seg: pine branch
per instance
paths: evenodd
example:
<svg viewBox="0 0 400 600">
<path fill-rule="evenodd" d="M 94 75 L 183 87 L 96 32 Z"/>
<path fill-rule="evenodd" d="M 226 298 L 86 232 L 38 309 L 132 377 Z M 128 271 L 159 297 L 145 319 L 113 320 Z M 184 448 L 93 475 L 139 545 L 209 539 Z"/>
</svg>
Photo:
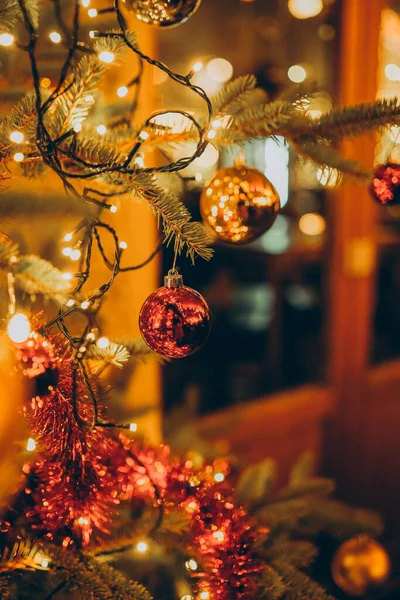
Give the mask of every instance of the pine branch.
<svg viewBox="0 0 400 600">
<path fill-rule="evenodd" d="M 24 134 L 26 141 L 34 144 L 36 139 L 37 120 L 35 100 L 35 95 L 33 91 L 30 91 L 20 100 L 14 105 L 10 112 L 3 120 L 0 124 L 0 155 L 6 152 L 5 147 L 10 153 L 15 152 L 15 145 L 10 142 L 10 134 L 15 130 L 20 131 Z M 44 99 L 49 94 L 44 91 L 43 95 Z"/>
<path fill-rule="evenodd" d="M 325 478 L 313 478 L 299 485 L 290 485 L 282 489 L 277 495 L 274 500 L 279 502 L 296 499 L 301 499 L 309 495 L 330 496 L 337 486 L 333 480 Z"/>
<path fill-rule="evenodd" d="M 43 568 L 41 564 L 44 557 L 43 552 L 38 544 L 28 539 L 21 540 L 10 546 L 3 547 L 0 552 L 0 574 L 7 573 L 17 570 L 42 570 Z"/>
<path fill-rule="evenodd" d="M 256 79 L 253 75 L 245 75 L 231 81 L 224 86 L 221 91 L 212 98 L 212 104 L 214 116 L 226 114 L 229 115 L 234 115 L 248 106 L 249 97 L 253 94 L 257 82 Z"/>
<path fill-rule="evenodd" d="M 18 19 L 20 13 L 18 4 L 16 0 L 0 0 L 0 19 L 1 27 L 3 31 L 10 32 L 14 27 Z"/>
<path fill-rule="evenodd" d="M 259 585 L 261 597 L 266 600 L 279 600 L 285 597 L 285 593 L 287 590 L 287 585 L 284 580 L 282 576 L 271 566 L 268 564 L 261 574 Z"/>
<path fill-rule="evenodd" d="M 97 571 L 110 588 L 114 595 L 112 596 L 114 600 L 152 600 L 152 596 L 148 592 L 144 586 L 137 582 L 134 582 L 127 579 L 117 570 L 107 564 L 96 562 L 96 569 Z"/>
<path fill-rule="evenodd" d="M 0 579 L 0 597 L 1 599 L 10 597 L 11 591 L 8 577 L 1 576 Z"/>
<path fill-rule="evenodd" d="M 314 461 L 314 455 L 310 452 L 304 452 L 295 463 L 290 472 L 289 479 L 289 487 L 296 487 L 305 483 L 312 478 L 313 473 Z"/>
<path fill-rule="evenodd" d="M 310 522 L 311 526 L 314 531 L 326 531 L 339 538 L 344 539 L 349 538 L 362 533 L 376 537 L 382 534 L 383 528 L 383 524 L 381 516 L 373 511 L 360 508 L 355 508 L 336 500 L 322 501 L 315 500 L 311 506 L 310 515 Z"/>
<path fill-rule="evenodd" d="M 275 461 L 271 459 L 267 459 L 259 463 L 244 470 L 236 486 L 235 493 L 237 501 L 241 504 L 255 504 L 267 499 L 273 487 L 276 480 L 277 468 Z"/>
<path fill-rule="evenodd" d="M 366 169 L 357 161 L 344 157 L 333 148 L 325 143 L 304 143 L 295 141 L 293 144 L 298 153 L 311 160 L 325 169 L 326 180 L 328 185 L 330 181 L 337 181 L 338 173 L 345 174 L 360 179 L 371 180 L 372 175 L 370 171 Z"/>
<path fill-rule="evenodd" d="M 292 118 L 293 105 L 288 102 L 277 101 L 245 109 L 235 115 L 231 123 L 227 128 L 220 131 L 216 139 L 217 143 L 224 145 L 230 145 L 245 141 L 257 137 L 264 138 L 276 134 L 280 134 L 290 128 L 290 122 Z"/>
<path fill-rule="evenodd" d="M 305 541 L 279 540 L 268 547 L 262 552 L 263 557 L 269 562 L 276 561 L 283 561 L 289 563 L 298 568 L 305 568 L 311 565 L 314 561 L 318 553 L 318 548 L 313 543 Z"/>
<path fill-rule="evenodd" d="M 94 344 L 88 347 L 85 355 L 85 359 L 107 363 L 111 364 L 122 369 L 124 363 L 128 361 L 130 357 L 130 354 L 125 346 L 110 341 L 106 348 L 100 348 Z"/>
<path fill-rule="evenodd" d="M 282 578 L 287 585 L 287 589 L 284 596 L 285 600 L 336 600 L 326 592 L 324 589 L 307 575 L 299 570 L 283 561 L 273 561 L 272 566 Z"/>
<path fill-rule="evenodd" d="M 68 294 L 71 290 L 71 284 L 63 278 L 62 273 L 48 261 L 34 255 L 26 255 L 20 257 L 18 261 L 14 263 L 13 270 L 15 277 L 15 284 L 31 296 L 38 294 L 42 294 L 45 298 L 50 299 L 61 305 L 65 304 L 68 299 Z"/>
<path fill-rule="evenodd" d="M 25 3 L 25 7 L 27 14 L 34 29 L 36 29 L 39 27 L 40 7 L 40 0 L 27 0 Z"/>
</svg>

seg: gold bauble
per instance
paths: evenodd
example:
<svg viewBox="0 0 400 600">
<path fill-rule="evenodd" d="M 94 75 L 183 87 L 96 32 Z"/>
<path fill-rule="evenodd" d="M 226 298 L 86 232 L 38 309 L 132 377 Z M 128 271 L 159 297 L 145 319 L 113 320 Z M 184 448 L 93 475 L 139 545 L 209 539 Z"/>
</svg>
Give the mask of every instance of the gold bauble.
<svg viewBox="0 0 400 600">
<path fill-rule="evenodd" d="M 220 169 L 212 180 L 202 191 L 200 202 L 200 210 L 205 226 L 219 239 L 230 244 L 244 244 L 253 241 L 272 227 L 280 209 L 280 201 L 278 193 L 269 180 L 259 170 L 242 165 L 238 165 L 234 167 Z"/>
<path fill-rule="evenodd" d="M 23 413 L 24 403 L 30 399 L 30 386 L 29 381 L 18 368 L 13 346 L 8 337 L 0 334 L 0 470 L 2 483 L 0 487 L 0 513 L 4 509 L 10 495 L 17 491 L 19 485 L 22 480 L 22 466 L 26 459 L 26 452 L 25 447 L 28 437 L 26 431 Z"/>
<path fill-rule="evenodd" d="M 171 27 L 179 25 L 188 20 L 200 6 L 202 0 L 127 0 L 126 4 L 127 8 L 133 12 L 138 19 L 148 24 L 154 25 L 158 27 Z"/>
<path fill-rule="evenodd" d="M 358 597 L 364 596 L 371 587 L 377 586 L 382 584 L 389 578 L 391 565 L 387 552 L 381 544 L 365 535 L 361 535 L 344 542 L 337 551 L 332 562 L 332 576 L 337 586 L 349 596 Z"/>
</svg>

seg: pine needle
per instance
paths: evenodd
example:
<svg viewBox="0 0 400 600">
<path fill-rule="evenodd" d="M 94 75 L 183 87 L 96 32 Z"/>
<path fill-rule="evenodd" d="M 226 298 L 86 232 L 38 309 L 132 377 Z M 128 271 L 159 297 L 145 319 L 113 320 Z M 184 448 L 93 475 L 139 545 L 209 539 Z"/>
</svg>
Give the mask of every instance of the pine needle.
<svg viewBox="0 0 400 600">
<path fill-rule="evenodd" d="M 10 546 L 3 547 L 0 552 L 0 573 L 5 573 L 17 570 L 40 570 L 44 569 L 41 565 L 44 557 L 43 552 L 38 544 L 28 539 L 24 540 L 21 540 Z"/>
<path fill-rule="evenodd" d="M 17 21 L 20 14 L 19 8 L 17 0 L 0 0 L 0 19 L 1 27 L 3 31 L 10 32 L 14 27 Z"/>
</svg>

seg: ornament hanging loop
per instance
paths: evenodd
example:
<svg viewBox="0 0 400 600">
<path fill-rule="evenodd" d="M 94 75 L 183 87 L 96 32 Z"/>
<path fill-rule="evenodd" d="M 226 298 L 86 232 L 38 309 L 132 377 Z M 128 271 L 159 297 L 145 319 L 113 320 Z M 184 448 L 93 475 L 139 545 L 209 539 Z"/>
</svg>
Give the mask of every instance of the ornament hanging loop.
<svg viewBox="0 0 400 600">
<path fill-rule="evenodd" d="M 164 286 L 169 289 L 175 289 L 183 286 L 183 278 L 174 267 L 168 271 L 168 273 L 164 278 Z"/>
</svg>

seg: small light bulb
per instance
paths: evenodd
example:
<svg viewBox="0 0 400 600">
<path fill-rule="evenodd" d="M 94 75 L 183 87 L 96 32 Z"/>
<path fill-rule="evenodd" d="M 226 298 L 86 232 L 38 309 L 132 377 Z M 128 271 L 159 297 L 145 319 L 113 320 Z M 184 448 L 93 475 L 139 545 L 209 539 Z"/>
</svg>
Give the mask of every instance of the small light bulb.
<svg viewBox="0 0 400 600">
<path fill-rule="evenodd" d="M 147 543 L 145 542 L 139 542 L 136 547 L 137 551 L 139 551 L 141 553 L 145 553 L 147 551 L 148 547 Z"/>
<path fill-rule="evenodd" d="M 67 233 L 64 237 L 64 241 L 69 242 L 72 240 L 73 236 L 73 234 L 71 233 Z"/>
<path fill-rule="evenodd" d="M 136 165 L 142 168 L 145 166 L 144 159 L 141 157 L 139 156 L 135 158 L 134 163 Z"/>
<path fill-rule="evenodd" d="M 190 559 L 185 562 L 185 566 L 188 571 L 195 571 L 198 569 L 198 565 L 197 561 L 193 559 Z"/>
<path fill-rule="evenodd" d="M 289 12 L 293 15 L 292 16 L 298 19 L 306 19 L 314 17 L 318 15 L 322 11 L 324 7 L 323 0 L 289 0 L 288 5 Z"/>
<path fill-rule="evenodd" d="M 288 70 L 288 78 L 294 83 L 300 83 L 304 82 L 307 76 L 307 73 L 305 69 L 300 65 L 292 65 Z"/>
<path fill-rule="evenodd" d="M 7 333 L 11 340 L 16 343 L 21 343 L 27 340 L 30 334 L 31 330 L 30 322 L 25 314 L 21 313 L 15 313 L 10 319 L 7 326 Z"/>
<path fill-rule="evenodd" d="M 199 596 L 200 600 L 208 600 L 210 599 L 210 595 L 209 592 L 205 591 L 202 591 Z"/>
<path fill-rule="evenodd" d="M 110 342 L 108 338 L 104 336 L 102 337 L 100 337 L 97 341 L 97 347 L 101 349 L 106 349 L 109 345 Z"/>
<path fill-rule="evenodd" d="M 82 309 L 85 310 L 90 307 L 90 302 L 88 301 L 83 301 L 80 306 L 81 306 Z"/>
<path fill-rule="evenodd" d="M 34 439 L 33 438 L 29 438 L 27 442 L 26 450 L 31 452 L 35 450 L 36 448 L 36 443 Z"/>
<path fill-rule="evenodd" d="M 100 135 L 104 135 L 106 133 L 107 129 L 107 127 L 103 124 L 99 124 L 96 129 L 98 134 Z"/>
<path fill-rule="evenodd" d="M 89 523 L 88 519 L 83 517 L 81 517 L 78 519 L 78 523 L 81 525 L 88 525 Z"/>
<path fill-rule="evenodd" d="M 82 123 L 76 123 L 73 127 L 74 131 L 77 133 L 81 131 L 82 129 Z"/>
<path fill-rule="evenodd" d="M 43 568 L 47 568 L 49 565 L 49 560 L 45 559 L 43 559 L 41 563 L 41 567 Z"/>
<path fill-rule="evenodd" d="M 95 340 L 95 336 L 93 332 L 91 332 L 87 334 L 86 339 L 89 341 L 93 341 Z"/>
<path fill-rule="evenodd" d="M 222 483 L 225 479 L 225 475 L 223 473 L 219 472 L 214 474 L 214 480 L 218 483 Z"/>
<path fill-rule="evenodd" d="M 216 129 L 221 127 L 222 125 L 222 121 L 218 119 L 216 120 L 212 123 L 213 127 L 214 128 Z"/>
<path fill-rule="evenodd" d="M 121 241 L 119 244 L 119 248 L 124 250 L 128 248 L 128 244 L 124 241 Z"/>
<path fill-rule="evenodd" d="M 0 34 L 0 45 L 6 47 L 10 46 L 13 44 L 14 40 L 14 36 L 12 34 L 6 33 L 2 33 L 4 34 Z"/>
<path fill-rule="evenodd" d="M 24 154 L 22 152 L 18 152 L 14 154 L 13 158 L 15 162 L 22 162 L 24 159 Z"/>
<path fill-rule="evenodd" d="M 99 58 L 102 62 L 107 63 L 112 63 L 114 60 L 115 56 L 113 52 L 109 51 L 103 51 L 99 53 Z"/>
<path fill-rule="evenodd" d="M 71 260 L 76 261 L 80 259 L 81 253 L 79 249 L 74 249 L 70 255 Z"/>
<path fill-rule="evenodd" d="M 88 11 L 88 15 L 90 18 L 94 18 L 96 17 L 98 13 L 96 9 L 94 8 L 90 8 Z"/>
<path fill-rule="evenodd" d="M 128 87 L 126 86 L 120 86 L 117 91 L 117 95 L 121 98 L 127 96 L 128 92 Z"/>
<path fill-rule="evenodd" d="M 13 131 L 9 136 L 11 141 L 15 143 L 22 143 L 24 140 L 24 134 L 21 132 L 17 131 Z"/>
<path fill-rule="evenodd" d="M 216 136 L 216 131 L 212 129 L 208 132 L 208 136 L 207 134 L 208 139 L 214 139 Z"/>
<path fill-rule="evenodd" d="M 109 210 L 110 210 L 111 213 L 116 213 L 117 211 L 117 206 L 113 205 L 111 205 Z"/>
<path fill-rule="evenodd" d="M 199 61 L 200 62 L 197 62 L 193 65 L 192 70 L 195 72 L 199 72 L 203 67 L 203 63 Z"/>
<path fill-rule="evenodd" d="M 66 281 L 71 281 L 73 277 L 72 273 L 68 272 L 66 272 L 62 274 L 62 278 Z"/>
<path fill-rule="evenodd" d="M 131 432 L 136 432 L 137 430 L 137 424 L 135 423 L 130 423 L 130 427 L 129 428 Z"/>
<path fill-rule="evenodd" d="M 54 31 L 49 34 L 49 36 L 51 41 L 56 44 L 60 43 L 62 38 L 61 39 L 61 35 L 58 32 Z"/>
<path fill-rule="evenodd" d="M 90 0 L 81 0 L 81 3 L 83 7 L 87 8 L 90 4 Z"/>
<path fill-rule="evenodd" d="M 223 532 L 221 531 L 217 531 L 213 533 L 213 537 L 219 542 L 225 541 L 224 540 L 225 537 Z"/>
<path fill-rule="evenodd" d="M 66 302 L 66 306 L 69 307 L 73 307 L 75 305 L 75 301 L 72 299 L 70 299 Z"/>
<path fill-rule="evenodd" d="M 89 37 L 92 39 L 94 39 L 96 35 L 96 31 L 94 30 L 90 30 L 89 33 Z"/>
<path fill-rule="evenodd" d="M 201 182 L 203 178 L 203 177 L 202 173 L 196 173 L 195 175 L 195 179 L 197 182 Z"/>
<path fill-rule="evenodd" d="M 47 77 L 43 77 L 40 82 L 40 86 L 45 89 L 49 88 L 51 84 L 51 79 Z"/>
<path fill-rule="evenodd" d="M 149 138 L 149 134 L 145 131 L 141 131 L 139 135 L 139 138 L 144 141 L 148 139 Z"/>
<path fill-rule="evenodd" d="M 62 254 L 67 257 L 70 257 L 72 255 L 73 249 L 70 247 L 66 247 L 62 249 Z"/>
</svg>

